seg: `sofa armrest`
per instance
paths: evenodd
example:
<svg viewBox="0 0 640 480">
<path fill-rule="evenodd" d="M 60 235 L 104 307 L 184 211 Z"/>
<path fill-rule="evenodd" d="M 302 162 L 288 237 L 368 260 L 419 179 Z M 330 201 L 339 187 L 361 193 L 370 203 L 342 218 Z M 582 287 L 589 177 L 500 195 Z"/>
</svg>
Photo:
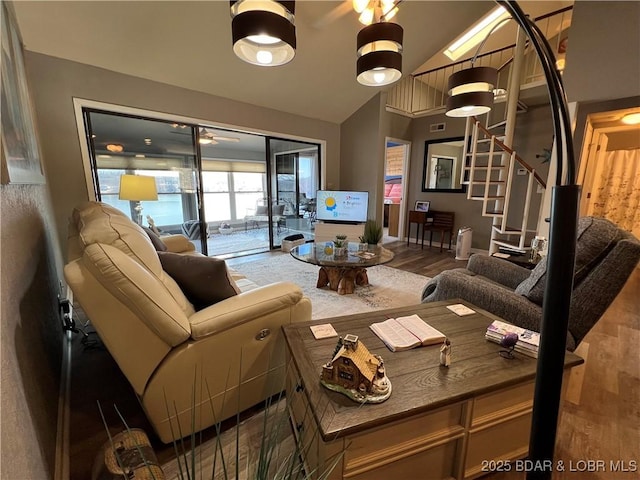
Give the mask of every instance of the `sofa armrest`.
<svg viewBox="0 0 640 480">
<path fill-rule="evenodd" d="M 161 241 L 166 245 L 169 252 L 176 253 L 183 253 L 195 251 L 195 245 L 185 236 L 181 234 L 173 234 L 169 235 L 160 237 Z"/>
<path fill-rule="evenodd" d="M 305 318 L 295 320 L 304 321 L 310 320 L 310 300 L 304 296 L 300 287 L 290 282 L 279 282 L 251 290 L 226 299 L 197 312 L 188 318 L 191 325 L 191 338 L 196 339 L 218 333 L 242 324 L 281 310 L 288 309 L 304 301 L 309 302 L 308 314 L 304 314 Z"/>
<path fill-rule="evenodd" d="M 500 258 L 477 254 L 473 254 L 468 261 L 467 269 L 479 275 L 481 275 L 493 281 L 506 286 L 513 290 L 521 283 L 531 275 L 531 271 L 525 268 Z"/>
</svg>

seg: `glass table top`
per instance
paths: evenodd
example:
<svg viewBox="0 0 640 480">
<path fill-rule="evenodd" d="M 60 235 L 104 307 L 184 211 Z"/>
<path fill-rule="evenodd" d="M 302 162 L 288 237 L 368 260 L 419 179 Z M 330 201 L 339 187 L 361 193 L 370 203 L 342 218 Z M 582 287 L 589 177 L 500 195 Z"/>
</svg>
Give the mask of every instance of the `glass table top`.
<svg viewBox="0 0 640 480">
<path fill-rule="evenodd" d="M 328 244 L 322 243 L 308 243 L 297 246 L 292 249 L 290 253 L 296 259 L 307 263 L 320 266 L 341 267 L 367 267 L 384 264 L 390 262 L 394 257 L 394 253 L 386 248 L 377 245 L 373 250 L 368 250 L 366 253 L 357 251 L 357 244 L 350 244 L 346 255 L 338 256 L 334 256 L 334 250 L 329 241 Z"/>
</svg>

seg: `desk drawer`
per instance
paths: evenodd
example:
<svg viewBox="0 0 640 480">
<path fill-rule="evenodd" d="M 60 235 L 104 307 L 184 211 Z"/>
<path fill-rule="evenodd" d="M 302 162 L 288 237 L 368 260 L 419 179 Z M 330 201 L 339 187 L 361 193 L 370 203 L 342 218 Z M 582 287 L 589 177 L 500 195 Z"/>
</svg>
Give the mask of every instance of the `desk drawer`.
<svg viewBox="0 0 640 480">
<path fill-rule="evenodd" d="M 400 458 L 406 457 L 438 447 L 449 441 L 464 437 L 464 419 L 465 403 L 459 403 L 435 411 L 426 413 L 395 422 L 357 434 L 351 435 L 345 440 L 348 447 L 344 457 L 345 475 L 352 473 L 369 470 L 373 468 L 377 469 Z"/>
<path fill-rule="evenodd" d="M 534 390 L 534 382 L 533 380 L 524 384 L 518 385 L 487 394 L 479 397 L 474 400 L 471 428 L 481 427 L 482 425 L 495 422 L 500 420 L 532 409 Z"/>
</svg>

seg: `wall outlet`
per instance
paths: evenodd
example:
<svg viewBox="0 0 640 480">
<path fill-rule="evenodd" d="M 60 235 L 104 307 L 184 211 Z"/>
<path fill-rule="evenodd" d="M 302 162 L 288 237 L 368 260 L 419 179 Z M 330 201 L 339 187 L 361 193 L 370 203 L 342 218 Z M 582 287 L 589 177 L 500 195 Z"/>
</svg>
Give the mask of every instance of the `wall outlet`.
<svg viewBox="0 0 640 480">
<path fill-rule="evenodd" d="M 518 174 L 516 175 L 522 176 L 527 174 L 527 170 L 524 168 L 518 168 L 516 173 Z"/>
</svg>

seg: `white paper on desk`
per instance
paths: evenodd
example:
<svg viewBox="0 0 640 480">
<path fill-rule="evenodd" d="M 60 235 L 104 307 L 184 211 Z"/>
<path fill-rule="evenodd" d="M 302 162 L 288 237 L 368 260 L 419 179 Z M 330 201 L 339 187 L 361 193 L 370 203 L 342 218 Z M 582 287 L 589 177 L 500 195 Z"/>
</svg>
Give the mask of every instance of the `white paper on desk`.
<svg viewBox="0 0 640 480">
<path fill-rule="evenodd" d="M 327 338 L 335 337 L 339 336 L 331 324 L 322 324 L 320 325 L 314 325 L 310 326 L 312 333 L 316 339 L 320 339 Z"/>
<path fill-rule="evenodd" d="M 450 305 L 446 307 L 448 309 L 459 316 L 463 316 L 470 315 L 476 313 L 475 311 L 470 308 L 469 308 L 462 304 L 453 304 L 455 305 Z"/>
</svg>

